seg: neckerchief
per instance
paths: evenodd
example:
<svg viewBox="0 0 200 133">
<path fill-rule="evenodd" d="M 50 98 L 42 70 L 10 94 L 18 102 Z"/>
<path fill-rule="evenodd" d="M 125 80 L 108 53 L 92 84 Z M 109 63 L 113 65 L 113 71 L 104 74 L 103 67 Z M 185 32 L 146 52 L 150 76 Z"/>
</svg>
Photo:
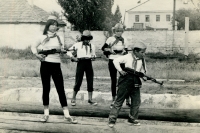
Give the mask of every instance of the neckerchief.
<svg viewBox="0 0 200 133">
<path fill-rule="evenodd" d="M 90 53 L 92 49 L 91 50 L 91 44 L 87 42 L 83 42 L 82 45 L 82 49 L 84 45 L 86 50 L 86 55 L 88 51 L 88 47 L 86 46 L 89 46 L 90 48 Z"/>
<path fill-rule="evenodd" d="M 111 47 L 116 44 L 120 41 L 122 41 L 123 45 L 124 43 L 124 38 L 121 36 L 119 37 L 115 35 L 114 37 L 117 39 L 112 43 L 110 47 Z"/>
<path fill-rule="evenodd" d="M 133 57 L 134 60 L 132 66 L 135 71 L 136 71 L 137 67 L 137 61 L 141 59 L 135 57 L 135 54 Z"/>
<path fill-rule="evenodd" d="M 137 66 L 137 60 L 142 60 L 142 66 L 144 70 L 144 73 L 146 73 L 146 63 L 144 58 L 140 59 L 138 59 L 132 52 L 132 56 L 135 61 L 134 61 L 132 65 L 134 70 L 136 70 Z M 141 69 L 140 70 L 141 72 Z"/>
<path fill-rule="evenodd" d="M 51 38 L 57 37 L 57 35 L 58 34 L 54 33 L 48 31 L 47 33 L 48 33 L 46 38 L 43 40 L 42 45 L 46 44 L 50 39 Z"/>
</svg>

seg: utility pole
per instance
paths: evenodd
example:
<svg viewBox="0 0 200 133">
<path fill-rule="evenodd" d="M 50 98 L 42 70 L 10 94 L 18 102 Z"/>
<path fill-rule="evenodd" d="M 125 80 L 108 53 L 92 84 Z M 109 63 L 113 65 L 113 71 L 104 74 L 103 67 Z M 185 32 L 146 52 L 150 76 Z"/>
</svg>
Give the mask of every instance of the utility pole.
<svg viewBox="0 0 200 133">
<path fill-rule="evenodd" d="M 175 24 L 176 14 L 175 16 L 176 12 L 176 0 L 174 0 L 173 5 L 173 30 L 175 30 Z"/>
</svg>

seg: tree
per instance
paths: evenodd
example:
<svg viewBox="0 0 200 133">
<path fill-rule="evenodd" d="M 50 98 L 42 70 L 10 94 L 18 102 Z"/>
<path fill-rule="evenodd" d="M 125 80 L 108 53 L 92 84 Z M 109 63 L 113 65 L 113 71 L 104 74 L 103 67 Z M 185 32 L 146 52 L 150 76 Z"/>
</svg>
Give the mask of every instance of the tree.
<svg viewBox="0 0 200 133">
<path fill-rule="evenodd" d="M 58 0 L 58 2 L 63 9 L 64 11 L 64 15 L 71 24 L 74 25 L 74 29 L 77 30 L 79 30 L 81 32 L 84 30 L 88 29 L 89 30 L 101 30 L 105 27 L 104 22 L 108 16 L 109 18 L 111 13 L 111 5 L 113 0 Z"/>
<path fill-rule="evenodd" d="M 113 17 L 113 20 L 117 23 L 119 23 L 120 22 L 122 17 L 119 6 L 117 4 L 117 7 Z"/>
<path fill-rule="evenodd" d="M 189 30 L 200 30 L 200 15 L 198 11 L 199 10 L 184 9 L 178 9 L 180 10 L 176 11 L 176 20 L 178 23 L 177 27 L 179 31 L 180 30 L 185 28 L 185 17 L 189 17 Z"/>
<path fill-rule="evenodd" d="M 114 27 L 116 23 L 119 23 L 120 22 L 122 17 L 119 6 L 117 4 L 117 7 L 114 14 L 111 13 L 113 12 L 109 12 L 112 14 L 110 14 L 107 16 L 105 21 L 104 22 L 104 30 L 109 31 L 105 33 L 104 31 L 104 34 L 106 37 L 107 38 L 111 36 L 112 36 L 113 32 L 112 34 L 112 27 Z M 110 8 L 112 8 L 113 5 L 112 4 Z"/>
<path fill-rule="evenodd" d="M 49 14 L 54 16 L 57 17 L 58 20 L 60 16 L 58 12 L 54 11 L 53 11 Z"/>
</svg>

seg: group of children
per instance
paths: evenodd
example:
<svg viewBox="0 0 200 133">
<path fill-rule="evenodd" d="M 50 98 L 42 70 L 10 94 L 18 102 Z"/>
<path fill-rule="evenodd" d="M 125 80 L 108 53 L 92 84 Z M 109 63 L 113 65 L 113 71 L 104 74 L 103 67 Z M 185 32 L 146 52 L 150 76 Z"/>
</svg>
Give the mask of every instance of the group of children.
<svg viewBox="0 0 200 133">
<path fill-rule="evenodd" d="M 125 67 L 130 68 L 139 72 L 146 72 L 144 57 L 146 46 L 141 42 L 137 43 L 131 47 L 131 52 L 128 52 L 128 48 L 122 35 L 124 30 L 122 24 L 118 23 L 113 29 L 115 34 L 107 39 L 105 43 L 102 48 L 103 53 L 109 58 L 108 64 L 108 68 L 110 73 L 111 81 L 111 89 L 113 102 L 112 102 L 109 116 L 109 120 L 108 125 L 112 128 L 115 124 L 120 110 L 125 99 L 126 99 L 126 104 L 130 107 L 130 111 L 128 119 L 128 122 L 134 125 L 139 125 L 141 124 L 137 121 L 140 104 L 140 88 L 142 84 L 139 77 L 126 72 Z M 79 122 L 71 117 L 69 113 L 67 101 L 64 89 L 63 77 L 60 65 L 61 64 L 60 53 L 49 54 L 49 55 L 38 54 L 37 49 L 40 45 L 43 50 L 55 49 L 59 49 L 61 52 L 65 50 L 64 46 L 61 42 L 62 38 L 59 37 L 56 33 L 58 27 L 58 23 L 56 20 L 56 18 L 51 16 L 48 20 L 45 27 L 43 34 L 38 39 L 32 46 L 31 49 L 33 53 L 41 62 L 40 71 L 43 89 L 43 93 L 42 95 L 44 110 L 44 115 L 41 119 L 42 122 L 46 122 L 49 117 L 49 104 L 50 82 L 52 76 L 59 98 L 63 111 L 65 120 L 69 122 L 75 124 Z M 93 101 L 92 96 L 94 90 L 93 87 L 93 80 L 94 74 L 92 64 L 92 60 L 94 60 L 96 56 L 95 53 L 95 46 L 89 42 L 94 39 L 89 30 L 84 30 L 82 34 L 80 40 L 72 46 L 68 48 L 68 51 L 73 50 L 77 52 L 75 57 L 71 52 L 67 52 L 67 55 L 71 57 L 71 59 L 77 62 L 75 81 L 73 96 L 71 102 L 71 106 L 76 106 L 76 96 L 81 86 L 83 78 L 85 72 L 87 81 L 88 101 L 89 105 L 97 105 L 97 102 Z M 120 76 L 118 80 L 118 89 L 116 89 L 117 81 L 117 71 L 119 72 Z M 129 98 L 131 99 L 131 103 L 129 102 Z"/>
</svg>

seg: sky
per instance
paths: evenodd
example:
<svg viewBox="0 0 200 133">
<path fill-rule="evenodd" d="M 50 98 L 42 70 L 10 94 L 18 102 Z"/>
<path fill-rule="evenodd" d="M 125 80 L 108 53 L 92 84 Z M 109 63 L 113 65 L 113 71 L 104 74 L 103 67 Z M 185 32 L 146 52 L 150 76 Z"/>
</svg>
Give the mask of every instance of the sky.
<svg viewBox="0 0 200 133">
<path fill-rule="evenodd" d="M 48 12 L 56 11 L 57 12 L 61 13 L 62 9 L 57 3 L 56 0 L 31 0 L 33 1 L 33 4 L 43 9 Z M 127 10 L 135 6 L 136 5 L 138 0 L 114 0 L 113 10 L 112 8 L 113 14 L 115 10 L 117 5 L 119 5 L 122 16 L 123 15 L 125 11 L 125 9 Z M 30 0 L 28 0 L 30 1 L 32 1 Z M 125 1 L 127 2 L 124 2 Z"/>
<path fill-rule="evenodd" d="M 122 20 L 123 22 L 125 11 L 126 11 L 130 9 L 139 5 L 138 2 L 138 1 L 142 1 L 139 3 L 143 3 L 147 1 L 153 4 L 153 5 L 150 6 L 153 8 L 155 8 L 152 6 L 160 6 L 154 2 L 158 1 L 162 3 L 165 1 L 165 2 L 170 1 L 171 1 L 171 4 L 166 5 L 164 6 L 169 6 L 169 8 L 173 9 L 173 0 L 114 0 L 114 4 L 112 10 L 113 14 L 115 12 L 117 5 L 119 6 L 121 14 L 122 14 Z M 48 12 L 56 11 L 57 12 L 61 13 L 62 9 L 58 3 L 57 4 L 57 0 L 29 0 L 27 1 L 32 1 L 34 5 L 35 5 L 43 9 Z M 182 3 L 186 1 L 189 1 L 191 5 L 191 0 L 175 0 L 177 1 L 181 1 Z M 194 3 L 197 3 L 198 0 L 193 0 Z M 177 4 L 176 6 L 178 7 L 179 5 Z"/>
</svg>

